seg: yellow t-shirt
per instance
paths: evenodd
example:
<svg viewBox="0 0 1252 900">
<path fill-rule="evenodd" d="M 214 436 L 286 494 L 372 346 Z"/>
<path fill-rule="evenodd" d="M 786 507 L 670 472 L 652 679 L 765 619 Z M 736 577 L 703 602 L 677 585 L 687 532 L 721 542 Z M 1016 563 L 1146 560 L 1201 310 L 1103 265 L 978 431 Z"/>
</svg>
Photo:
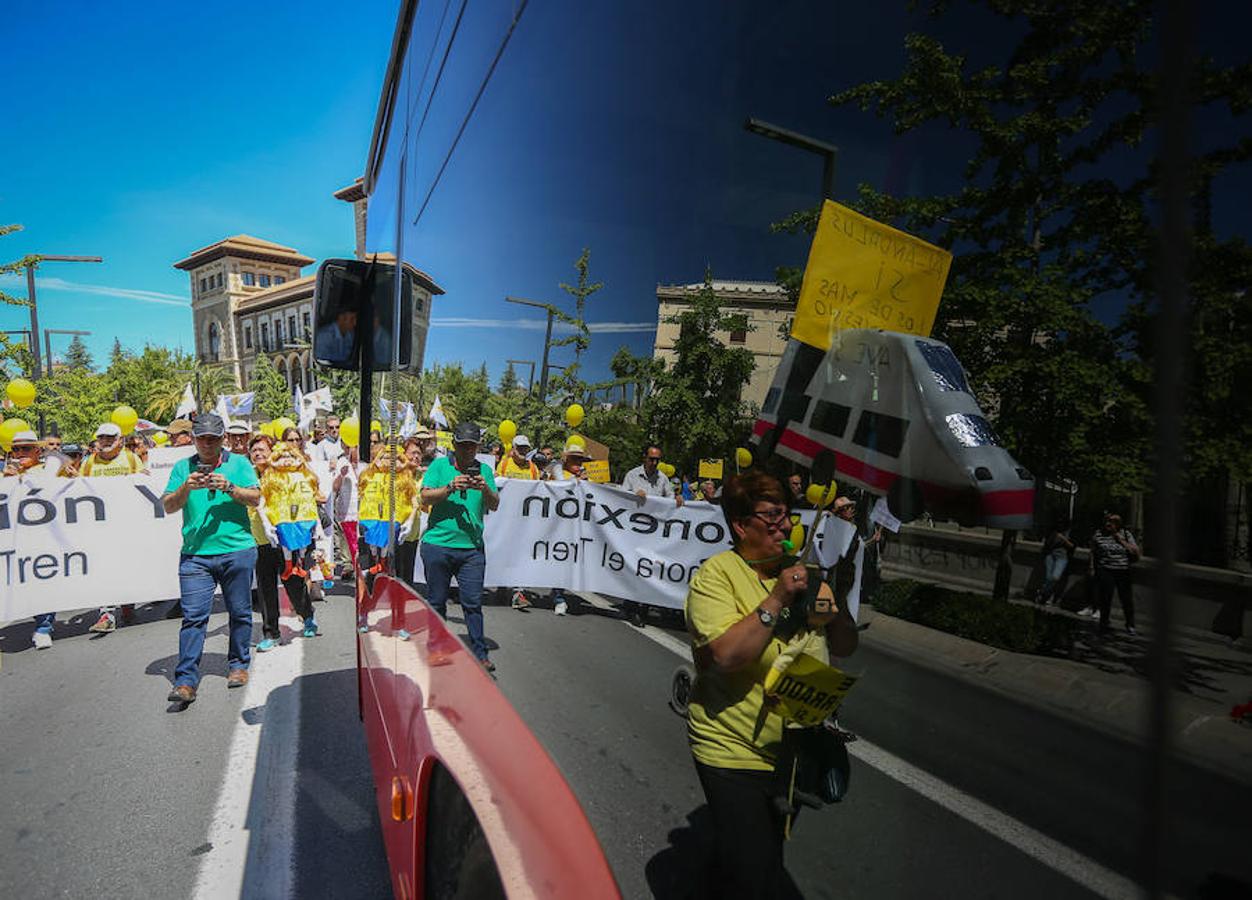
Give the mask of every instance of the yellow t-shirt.
<svg viewBox="0 0 1252 900">
<path fill-rule="evenodd" d="M 764 710 L 764 679 L 771 665 L 786 644 L 776 637 L 770 640 L 757 661 L 733 673 L 697 666 L 697 675 L 688 708 L 688 735 L 692 753 L 699 762 L 718 768 L 772 771 L 782 737 L 783 719 L 776 713 Z M 728 550 L 706 560 L 692 577 L 684 613 L 694 649 L 707 645 L 756 609 L 773 588 L 777 578 L 762 579 L 734 550 Z"/>
<path fill-rule="evenodd" d="M 496 470 L 496 475 L 502 477 L 531 480 L 539 480 L 539 471 L 534 463 L 528 461 L 525 467 L 519 466 L 510 452 L 503 457 Z"/>
<path fill-rule="evenodd" d="M 122 449 L 112 460 L 105 460 L 94 454 L 87 455 L 79 471 L 82 476 L 97 477 L 131 475 L 144 471 L 144 465 L 137 455 L 126 449 Z"/>
</svg>

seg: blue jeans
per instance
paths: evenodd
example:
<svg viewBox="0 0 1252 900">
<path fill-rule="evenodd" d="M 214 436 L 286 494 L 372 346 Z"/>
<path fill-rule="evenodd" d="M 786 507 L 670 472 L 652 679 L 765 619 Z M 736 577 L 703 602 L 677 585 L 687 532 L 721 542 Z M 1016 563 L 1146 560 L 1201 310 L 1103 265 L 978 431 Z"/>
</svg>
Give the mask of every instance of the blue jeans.
<svg viewBox="0 0 1252 900">
<path fill-rule="evenodd" d="M 423 542 L 419 548 L 424 567 L 428 602 L 442 618 L 446 618 L 448 593 L 452 576 L 456 576 L 459 587 L 459 598 L 469 636 L 471 650 L 479 660 L 486 659 L 488 654 L 484 633 L 482 598 L 486 561 L 483 549 L 448 548 Z"/>
<path fill-rule="evenodd" d="M 1068 554 L 1050 554 L 1044 558 L 1044 573 L 1043 582 L 1038 596 L 1040 603 L 1050 598 L 1052 592 L 1056 587 L 1066 569 L 1068 561 Z"/>
<path fill-rule="evenodd" d="M 202 556 L 184 555 L 180 556 L 179 575 L 183 620 L 179 637 L 179 661 L 175 673 L 175 685 L 197 687 L 200 679 L 199 670 L 215 586 L 220 586 L 229 616 L 229 641 L 228 664 L 231 669 L 248 669 L 252 628 L 251 583 L 258 552 L 255 547 L 230 553 Z"/>
<path fill-rule="evenodd" d="M 55 613 L 44 613 L 34 617 L 36 627 L 35 631 L 50 634 L 54 631 Z"/>
</svg>

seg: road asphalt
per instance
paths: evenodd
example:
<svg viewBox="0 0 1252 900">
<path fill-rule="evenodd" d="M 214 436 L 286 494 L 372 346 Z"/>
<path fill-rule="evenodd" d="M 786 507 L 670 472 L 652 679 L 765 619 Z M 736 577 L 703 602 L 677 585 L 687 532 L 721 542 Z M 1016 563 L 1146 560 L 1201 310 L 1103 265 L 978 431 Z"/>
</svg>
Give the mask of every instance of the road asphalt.
<svg viewBox="0 0 1252 900">
<path fill-rule="evenodd" d="M 357 715 L 352 598 L 340 594 L 317 607 L 323 634 L 258 658 L 256 668 L 292 674 L 264 697 L 225 690 L 225 615 L 213 615 L 199 700 L 181 712 L 164 701 L 175 659 L 178 622 L 162 620 L 158 607 L 140 608 L 140 623 L 99 638 L 85 633 L 92 616 L 62 617 L 53 650 L 34 652 L 28 622 L 0 627 L 0 785 L 0 897 L 386 897 L 389 889 L 365 748 Z M 1136 875 L 1142 754 L 1131 744 L 866 646 L 847 665 L 862 676 L 840 719 L 864 739 L 854 758 L 851 793 L 842 805 L 802 815 L 786 856 L 798 894 L 808 897 L 1117 897 Z M 600 607 L 576 602 L 569 617 L 489 606 L 486 618 L 500 685 L 573 786 L 599 836 L 625 897 L 685 897 L 704 872 L 706 809 L 686 747 L 684 723 L 666 705 L 681 632 L 651 626 L 642 633 Z M 1182 763 L 1174 767 L 1172 892 L 1193 897 L 1202 883 L 1223 871 L 1252 884 L 1248 789 Z M 248 824 L 238 889 L 216 894 L 202 879 L 230 855 L 212 841 L 233 811 Z M 237 803 L 224 785 L 238 782 L 227 761 L 241 737 L 254 739 L 256 760 Z"/>
</svg>

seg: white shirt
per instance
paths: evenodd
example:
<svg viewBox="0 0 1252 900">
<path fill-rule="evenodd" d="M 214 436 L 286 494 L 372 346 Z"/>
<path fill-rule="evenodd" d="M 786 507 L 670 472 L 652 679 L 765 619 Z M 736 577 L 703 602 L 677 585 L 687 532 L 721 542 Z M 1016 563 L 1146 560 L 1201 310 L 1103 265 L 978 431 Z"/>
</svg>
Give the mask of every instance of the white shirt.
<svg viewBox="0 0 1252 900">
<path fill-rule="evenodd" d="M 346 462 L 348 470 L 333 498 L 334 505 L 333 509 L 335 522 L 358 521 L 358 474 L 357 467 L 352 465 L 348 457 L 344 455 L 339 457 L 332 466 L 335 477 Z"/>
</svg>

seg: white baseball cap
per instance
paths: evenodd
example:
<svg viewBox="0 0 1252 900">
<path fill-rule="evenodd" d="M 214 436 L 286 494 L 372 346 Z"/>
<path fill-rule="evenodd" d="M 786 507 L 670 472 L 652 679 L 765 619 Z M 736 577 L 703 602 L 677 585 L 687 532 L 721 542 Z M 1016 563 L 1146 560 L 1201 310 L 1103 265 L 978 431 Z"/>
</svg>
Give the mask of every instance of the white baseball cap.
<svg viewBox="0 0 1252 900">
<path fill-rule="evenodd" d="M 528 437 L 520 434 L 515 436 L 512 442 L 512 446 L 516 448 L 529 448 L 532 446 Z"/>
<path fill-rule="evenodd" d="M 96 437 L 112 436 L 113 437 L 120 437 L 122 433 L 120 428 L 116 423 L 109 422 L 99 425 L 95 432 Z"/>
</svg>

